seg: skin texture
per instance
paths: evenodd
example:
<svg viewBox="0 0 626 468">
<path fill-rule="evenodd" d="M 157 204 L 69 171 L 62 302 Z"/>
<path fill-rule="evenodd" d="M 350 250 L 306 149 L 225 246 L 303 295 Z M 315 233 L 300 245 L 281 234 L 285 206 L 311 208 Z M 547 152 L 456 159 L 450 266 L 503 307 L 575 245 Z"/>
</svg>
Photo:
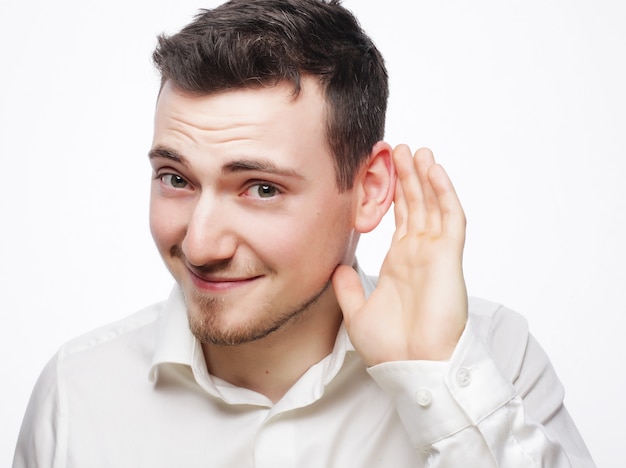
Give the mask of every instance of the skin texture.
<svg viewBox="0 0 626 468">
<path fill-rule="evenodd" d="M 468 311 L 461 266 L 464 231 L 464 216 L 449 179 L 428 150 L 419 150 L 414 159 L 405 145 L 394 149 L 382 141 L 373 147 L 368 162 L 357 172 L 353 189 L 341 192 L 336 186 L 333 162 L 324 134 L 324 102 L 314 78 L 305 77 L 300 95 L 294 96 L 290 85 L 229 91 L 207 96 L 188 95 L 166 82 L 157 102 L 154 138 L 150 156 L 153 172 L 150 221 L 152 234 L 167 267 L 183 289 L 191 328 L 202 343 L 209 371 L 215 376 L 278 400 L 305 371 L 331 351 L 339 325 L 344 317 L 351 340 L 368 365 L 399 359 L 446 359 L 451 353 L 463 329 Z M 352 264 L 359 235 L 376 227 L 394 200 L 397 231 L 381 272 L 380 285 L 366 303 Z"/>
</svg>

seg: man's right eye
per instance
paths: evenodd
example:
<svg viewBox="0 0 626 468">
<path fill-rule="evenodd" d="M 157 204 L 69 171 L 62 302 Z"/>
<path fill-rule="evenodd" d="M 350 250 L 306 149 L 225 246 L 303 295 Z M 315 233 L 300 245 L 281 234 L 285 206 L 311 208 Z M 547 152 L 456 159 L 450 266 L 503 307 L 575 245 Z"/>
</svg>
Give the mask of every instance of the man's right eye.
<svg viewBox="0 0 626 468">
<path fill-rule="evenodd" d="M 188 183 L 185 179 L 178 175 L 174 174 L 164 174 L 159 176 L 162 183 L 170 187 L 177 189 L 182 189 L 187 187 Z"/>
</svg>

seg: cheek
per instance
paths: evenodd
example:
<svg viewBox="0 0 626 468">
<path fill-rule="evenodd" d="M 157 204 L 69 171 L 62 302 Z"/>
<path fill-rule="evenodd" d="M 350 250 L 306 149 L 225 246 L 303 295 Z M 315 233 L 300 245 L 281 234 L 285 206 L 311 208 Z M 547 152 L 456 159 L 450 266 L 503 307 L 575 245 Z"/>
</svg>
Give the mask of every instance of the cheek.
<svg viewBox="0 0 626 468">
<path fill-rule="evenodd" d="M 326 268 L 332 263 L 332 267 L 341 261 L 349 248 L 352 230 L 350 210 L 344 208 L 328 210 L 320 209 L 307 211 L 307 216 L 296 216 L 275 222 L 267 232 L 269 235 L 256 237 L 256 251 L 269 264 L 277 267 L 290 268 L 294 270 L 309 269 L 322 266 Z"/>
<path fill-rule="evenodd" d="M 150 204 L 149 219 L 150 230 L 156 245 L 160 252 L 168 251 L 172 246 L 181 241 L 180 236 L 184 234 L 184 227 L 176 219 L 172 217 L 172 211 L 167 208 L 166 204 L 161 201 L 151 200 Z"/>
</svg>

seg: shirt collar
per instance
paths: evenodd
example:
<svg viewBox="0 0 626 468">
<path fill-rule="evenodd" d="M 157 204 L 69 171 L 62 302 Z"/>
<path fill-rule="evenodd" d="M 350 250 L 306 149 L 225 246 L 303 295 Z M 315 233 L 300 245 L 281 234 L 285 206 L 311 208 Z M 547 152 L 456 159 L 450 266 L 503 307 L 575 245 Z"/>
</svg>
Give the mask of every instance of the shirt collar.
<svg viewBox="0 0 626 468">
<path fill-rule="evenodd" d="M 176 284 L 172 290 L 164 308 L 165 312 L 162 319 L 157 333 L 156 344 L 149 375 L 150 380 L 154 382 L 158 376 L 158 367 L 162 364 L 181 364 L 191 366 L 193 361 L 192 359 L 197 340 L 190 330 L 188 320 L 184 298 L 181 288 Z"/>
</svg>

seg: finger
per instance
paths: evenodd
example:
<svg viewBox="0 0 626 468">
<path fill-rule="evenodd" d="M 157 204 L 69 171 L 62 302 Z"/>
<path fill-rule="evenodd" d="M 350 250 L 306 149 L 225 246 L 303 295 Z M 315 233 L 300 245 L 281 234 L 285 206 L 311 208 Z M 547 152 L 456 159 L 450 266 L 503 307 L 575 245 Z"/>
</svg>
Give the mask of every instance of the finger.
<svg viewBox="0 0 626 468">
<path fill-rule="evenodd" d="M 408 216 L 408 211 L 406 198 L 398 175 L 395 182 L 394 203 L 394 217 L 396 229 L 394 233 L 394 239 L 405 237 L 407 231 L 406 224 Z M 394 165 L 397 175 L 398 169 L 396 162 L 400 157 L 406 158 L 410 158 L 410 151 L 407 145 L 400 145 L 395 148 L 393 152 Z M 405 155 L 399 155 L 402 151 Z"/>
<path fill-rule="evenodd" d="M 407 145 L 399 145 L 394 151 L 394 161 L 399 182 L 402 188 L 403 214 L 402 218 L 406 227 L 409 232 L 423 232 L 425 225 L 425 208 L 424 197 L 416 166 Z"/>
<path fill-rule="evenodd" d="M 395 230 L 393 238 L 401 238 L 405 236 L 407 231 L 406 227 L 406 223 L 408 215 L 408 211 L 404 194 L 401 184 L 397 179 L 395 184 L 394 205 L 394 210 Z"/>
<path fill-rule="evenodd" d="M 441 217 L 440 203 L 431 181 L 428 175 L 429 170 L 435 165 L 435 161 L 432 151 L 427 148 L 421 148 L 416 151 L 414 158 L 414 162 L 419 178 L 424 199 L 426 229 L 433 234 L 440 234 L 442 222 Z"/>
<path fill-rule="evenodd" d="M 465 238 L 466 220 L 465 214 L 457 194 L 451 181 L 445 170 L 441 165 L 436 164 L 429 169 L 428 176 L 433 189 L 439 201 L 439 205 L 441 212 L 442 231 L 445 235 L 453 237 L 463 242 Z"/>
<path fill-rule="evenodd" d="M 362 308 L 366 301 L 365 295 L 358 273 L 352 268 L 346 265 L 339 265 L 333 274 L 331 279 L 333 287 L 347 327 L 349 327 L 352 319 L 358 310 Z"/>
</svg>

